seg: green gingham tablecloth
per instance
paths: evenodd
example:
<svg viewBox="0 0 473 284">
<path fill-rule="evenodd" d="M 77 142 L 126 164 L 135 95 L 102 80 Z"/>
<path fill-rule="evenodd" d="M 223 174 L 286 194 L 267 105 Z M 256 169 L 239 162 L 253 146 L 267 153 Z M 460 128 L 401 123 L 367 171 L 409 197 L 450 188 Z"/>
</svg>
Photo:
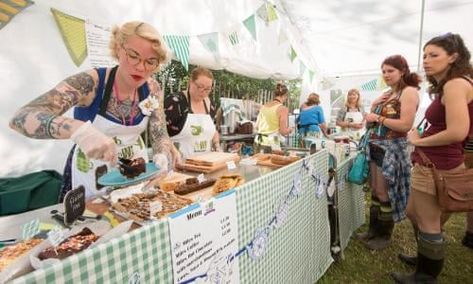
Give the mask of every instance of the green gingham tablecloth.
<svg viewBox="0 0 473 284">
<path fill-rule="evenodd" d="M 302 171 L 302 189 L 300 196 L 289 201 L 289 212 L 286 222 L 280 227 L 271 232 L 265 253 L 260 259 L 252 260 L 245 252 L 238 257 L 241 283 L 315 283 L 325 272 L 333 261 L 330 252 L 330 238 L 326 195 L 316 199 L 314 182 L 307 171 Z M 70 257 L 59 263 L 44 269 L 37 270 L 14 280 L 13 283 L 173 283 L 173 278 L 168 223 L 166 219 L 138 229 L 111 241 Z M 276 211 L 278 204 L 290 191 L 295 173 L 301 169 L 302 160 L 249 182 L 237 189 L 237 208 L 239 235 L 239 247 L 243 249 L 253 238 L 256 230 L 267 225 Z M 306 159 L 325 177 L 328 170 L 328 153 L 324 150 Z"/>
<path fill-rule="evenodd" d="M 347 246 L 351 236 L 355 230 L 365 223 L 364 200 L 364 196 L 365 194 L 362 189 L 363 186 L 353 184 L 348 182 L 346 178 L 353 162 L 353 157 L 344 161 L 336 169 L 339 186 L 338 191 L 338 207 L 339 229 L 341 249 L 344 250 Z"/>
</svg>

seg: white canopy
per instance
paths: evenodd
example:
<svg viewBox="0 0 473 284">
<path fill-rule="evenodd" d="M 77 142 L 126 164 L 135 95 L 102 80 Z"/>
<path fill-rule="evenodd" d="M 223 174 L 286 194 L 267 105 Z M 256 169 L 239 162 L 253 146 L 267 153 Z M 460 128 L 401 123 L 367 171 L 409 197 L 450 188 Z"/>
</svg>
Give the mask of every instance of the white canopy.
<svg viewBox="0 0 473 284">
<path fill-rule="evenodd" d="M 76 42 L 81 40 L 76 33 L 62 34 L 51 12 L 52 8 L 92 24 L 108 27 L 131 20 L 141 20 L 151 23 L 165 36 L 183 36 L 189 40 L 189 62 L 215 69 L 224 69 L 255 78 L 304 79 L 302 98 L 330 76 L 338 76 L 350 73 L 378 73 L 380 63 L 385 56 L 399 53 L 404 55 L 412 65 L 416 64 L 419 52 L 421 1 L 376 1 L 372 0 L 356 1 L 337 0 L 331 1 L 289 0 L 240 0 L 236 1 L 208 0 L 139 0 L 135 1 L 119 0 L 112 1 L 98 0 L 41 0 L 19 12 L 9 23 L 0 29 L 0 126 L 0 158 L 0 176 L 23 174 L 35 170 L 51 168 L 61 171 L 68 151 L 72 144 L 68 141 L 42 141 L 26 138 L 10 130 L 7 125 L 15 110 L 52 87 L 67 76 L 92 67 L 89 55 L 78 67 L 74 64 L 64 42 L 63 37 Z M 432 36 L 449 31 L 461 33 L 471 49 L 473 45 L 471 30 L 473 2 L 462 0 L 431 0 L 426 3 L 423 42 Z M 230 36 L 236 36 L 238 41 L 230 41 Z M 214 40 L 207 45 L 209 38 Z"/>
</svg>

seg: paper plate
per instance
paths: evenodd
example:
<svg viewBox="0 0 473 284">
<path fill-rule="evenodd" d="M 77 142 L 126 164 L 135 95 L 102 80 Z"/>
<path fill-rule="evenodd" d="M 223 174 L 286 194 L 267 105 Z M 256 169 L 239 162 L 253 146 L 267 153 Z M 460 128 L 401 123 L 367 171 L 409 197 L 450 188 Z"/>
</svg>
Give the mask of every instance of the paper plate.
<svg viewBox="0 0 473 284">
<path fill-rule="evenodd" d="M 159 168 L 153 163 L 146 163 L 146 171 L 138 176 L 130 179 L 124 176 L 120 173 L 118 169 L 114 169 L 110 172 L 102 176 L 98 179 L 98 183 L 105 186 L 124 186 L 129 185 L 146 180 L 153 176 L 159 172 Z"/>
</svg>

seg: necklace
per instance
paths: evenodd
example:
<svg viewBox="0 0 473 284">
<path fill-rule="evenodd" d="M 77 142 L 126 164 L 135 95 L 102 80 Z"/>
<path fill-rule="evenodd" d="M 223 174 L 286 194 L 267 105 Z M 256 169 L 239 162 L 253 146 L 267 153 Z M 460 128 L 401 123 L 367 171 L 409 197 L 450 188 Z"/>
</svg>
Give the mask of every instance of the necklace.
<svg viewBox="0 0 473 284">
<path fill-rule="evenodd" d="M 128 125 L 132 125 L 135 115 L 136 105 L 137 107 L 137 102 L 136 98 L 137 96 L 137 92 L 136 87 L 133 94 L 133 96 L 132 103 L 129 117 L 128 124 Z M 123 101 L 125 100 L 120 100 L 119 95 L 119 91 L 117 86 L 116 81 L 114 81 L 113 86 L 113 88 L 115 96 L 116 99 L 119 104 L 123 104 Z M 120 111 L 116 111 L 121 115 L 122 124 L 126 126 L 127 124 L 124 113 Z"/>
</svg>

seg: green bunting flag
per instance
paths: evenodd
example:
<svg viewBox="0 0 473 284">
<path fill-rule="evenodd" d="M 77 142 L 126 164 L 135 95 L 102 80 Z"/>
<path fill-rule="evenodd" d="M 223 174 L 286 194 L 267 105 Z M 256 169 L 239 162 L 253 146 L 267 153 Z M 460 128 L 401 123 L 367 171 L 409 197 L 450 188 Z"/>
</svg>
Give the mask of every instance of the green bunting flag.
<svg viewBox="0 0 473 284">
<path fill-rule="evenodd" d="M 252 15 L 243 21 L 244 26 L 245 26 L 252 36 L 255 41 L 257 40 L 256 33 L 256 27 L 255 16 L 254 14 Z"/>
<path fill-rule="evenodd" d="M 278 19 L 277 13 L 276 10 L 273 5 L 269 4 L 267 6 L 268 21 L 270 22 Z"/>
<path fill-rule="evenodd" d="M 216 32 L 211 33 L 198 35 L 198 38 L 201 42 L 204 47 L 210 52 L 215 55 L 219 53 L 218 33 Z"/>
<path fill-rule="evenodd" d="M 306 66 L 305 65 L 301 60 L 300 65 L 300 75 L 302 76 L 304 73 L 306 69 Z"/>
<path fill-rule="evenodd" d="M 315 72 L 311 70 L 309 70 L 309 74 L 310 82 L 314 81 L 313 80 L 313 78 L 315 74 Z"/>
<path fill-rule="evenodd" d="M 189 36 L 166 35 L 165 36 L 164 34 L 164 39 L 169 47 L 174 53 L 177 58 L 181 61 L 181 63 L 188 72 L 189 56 Z"/>
<path fill-rule="evenodd" d="M 269 21 L 268 16 L 266 5 L 267 4 L 263 4 L 257 9 L 256 13 L 267 25 Z"/>
<path fill-rule="evenodd" d="M 87 56 L 86 32 L 85 31 L 85 20 L 71 16 L 53 8 L 50 8 L 59 29 L 63 40 L 69 54 L 72 60 L 76 66 L 80 66 L 83 62 Z"/>
<path fill-rule="evenodd" d="M 234 46 L 236 45 L 240 43 L 239 42 L 238 32 L 236 31 L 234 31 L 228 34 L 228 36 L 229 40 L 233 47 Z"/>
<path fill-rule="evenodd" d="M 291 59 L 291 62 L 293 62 L 297 56 L 297 54 L 295 50 L 294 50 L 292 46 L 290 48 L 289 58 Z"/>
<path fill-rule="evenodd" d="M 377 86 L 377 79 L 372 79 L 374 80 L 371 80 L 361 85 L 361 89 L 365 91 L 375 91 Z"/>
</svg>

